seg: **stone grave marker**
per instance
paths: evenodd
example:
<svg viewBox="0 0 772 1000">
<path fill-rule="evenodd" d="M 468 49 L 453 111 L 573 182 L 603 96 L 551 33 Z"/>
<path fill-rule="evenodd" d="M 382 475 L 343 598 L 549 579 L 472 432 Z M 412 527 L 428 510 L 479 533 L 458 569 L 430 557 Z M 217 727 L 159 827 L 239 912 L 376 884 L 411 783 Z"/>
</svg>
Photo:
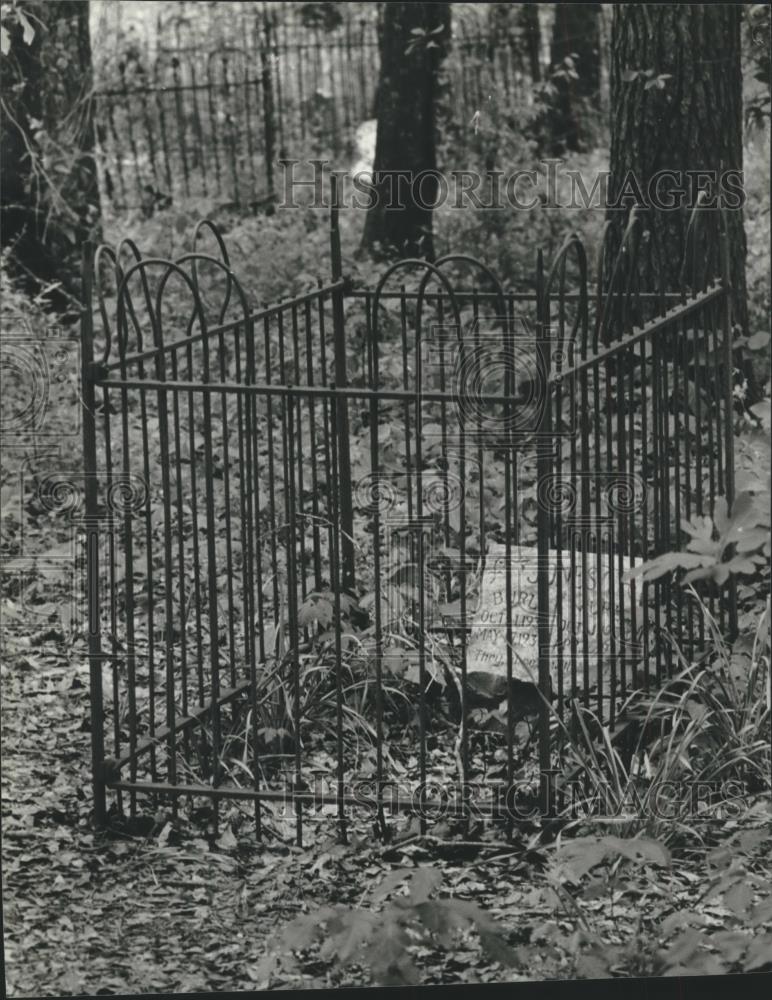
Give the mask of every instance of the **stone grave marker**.
<svg viewBox="0 0 772 1000">
<path fill-rule="evenodd" d="M 564 677 L 570 678 L 573 637 L 576 642 L 577 674 L 582 679 L 586 652 L 589 661 L 591 686 L 596 680 L 599 657 L 598 628 L 600 611 L 601 637 L 600 650 L 605 670 L 615 645 L 617 656 L 636 657 L 643 618 L 640 600 L 641 581 L 620 580 L 619 555 L 603 553 L 599 588 L 596 553 L 587 553 L 585 583 L 583 587 L 581 553 L 575 553 L 576 590 L 575 609 L 575 631 L 572 625 L 571 552 L 551 550 L 549 564 L 550 621 L 551 629 L 551 671 L 554 685 L 559 659 L 562 655 Z M 481 576 L 479 601 L 470 619 L 470 631 L 467 648 L 467 680 L 471 691 L 490 699 L 506 697 L 507 665 L 507 559 L 505 545 L 489 548 Z M 512 545 L 511 553 L 513 680 L 530 684 L 538 681 L 538 578 L 537 547 Z M 562 577 L 563 621 L 559 636 L 557 627 L 558 572 Z M 620 585 L 623 592 L 625 627 L 625 645 L 621 646 L 620 607 Z M 636 603 L 637 641 L 632 634 L 631 601 Z M 622 557 L 622 574 L 632 567 L 631 559 Z M 583 615 L 587 611 L 587 641 L 585 646 L 583 632 Z M 612 617 L 610 603 L 612 592 L 615 597 Z"/>
</svg>

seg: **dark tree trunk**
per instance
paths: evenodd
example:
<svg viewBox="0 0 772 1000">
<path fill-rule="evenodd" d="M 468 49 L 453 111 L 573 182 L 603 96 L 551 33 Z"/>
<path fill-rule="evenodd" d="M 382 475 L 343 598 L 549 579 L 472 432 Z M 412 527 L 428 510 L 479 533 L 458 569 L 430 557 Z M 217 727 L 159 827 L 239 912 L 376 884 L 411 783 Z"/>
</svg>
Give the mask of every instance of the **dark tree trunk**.
<svg viewBox="0 0 772 1000">
<path fill-rule="evenodd" d="M 98 235 L 99 201 L 94 141 L 92 61 L 89 33 L 89 5 L 87 0 L 60 0 L 56 4 L 30 0 L 24 5 L 36 32 L 31 44 L 25 43 L 20 26 L 12 30 L 11 52 L 3 59 L 2 80 L 5 105 L 2 128 L 2 160 L 4 181 L 2 195 L 2 245 L 12 247 L 19 270 L 34 290 L 56 281 L 61 287 L 49 296 L 56 309 L 69 307 L 79 295 L 80 248 L 84 240 Z"/>
<path fill-rule="evenodd" d="M 379 38 L 381 63 L 377 105 L 377 129 L 373 176 L 378 192 L 377 203 L 368 208 L 363 237 L 363 247 L 433 259 L 432 206 L 439 190 L 436 178 L 427 174 L 419 186 L 414 180 L 425 171 L 436 171 L 436 129 L 440 63 L 446 52 L 450 33 L 450 9 L 447 3 L 412 3 L 384 4 Z M 409 179 L 400 181 L 401 173 Z"/>
<path fill-rule="evenodd" d="M 538 9 L 538 5 L 534 3 L 525 3 L 521 5 L 520 24 L 524 37 L 531 79 L 533 84 L 541 82 L 541 66 L 540 62 L 541 36 Z"/>
<path fill-rule="evenodd" d="M 742 171 L 742 85 L 740 36 L 742 9 L 740 5 L 706 4 L 631 4 L 615 4 L 612 32 L 611 89 L 611 171 L 609 195 L 612 206 L 622 192 L 631 190 L 625 179 L 634 176 L 646 202 L 650 202 L 649 187 L 652 177 L 664 169 L 680 173 L 687 202 L 695 201 L 686 171 L 710 171 L 716 176 L 727 170 Z M 642 266 L 648 269 L 650 281 L 672 291 L 677 287 L 691 205 L 673 211 L 649 211 L 647 225 L 654 230 Z M 747 324 L 745 269 L 746 246 L 741 208 L 730 209 L 725 203 L 729 233 L 734 320 L 745 331 Z M 628 212 L 611 208 L 608 215 L 620 240 Z M 705 211 L 705 228 L 717 232 L 718 211 Z M 666 196 L 667 186 L 662 184 L 661 195 Z M 709 193 L 718 194 L 714 185 Z"/>
<path fill-rule="evenodd" d="M 35 166 L 36 145 L 32 137 L 31 121 L 42 120 L 43 71 L 40 56 L 42 34 L 38 29 L 30 43 L 24 42 L 22 26 L 17 23 L 7 27 L 11 40 L 9 53 L 0 59 L 0 93 L 3 103 L 0 125 L 0 160 L 2 175 L 0 190 L 0 235 L 3 247 L 12 247 L 14 256 L 24 274 L 27 268 L 46 282 L 53 279 L 55 269 L 53 255 L 43 252 L 39 237 L 40 221 L 37 206 L 43 195 L 41 181 Z"/>
<path fill-rule="evenodd" d="M 598 103 L 600 92 L 600 4 L 586 4 L 558 3 L 554 5 L 555 15 L 551 44 L 550 65 L 555 91 L 550 104 L 549 124 L 555 154 L 560 154 L 566 151 L 578 151 L 589 146 L 593 131 L 587 127 L 587 119 Z"/>
</svg>

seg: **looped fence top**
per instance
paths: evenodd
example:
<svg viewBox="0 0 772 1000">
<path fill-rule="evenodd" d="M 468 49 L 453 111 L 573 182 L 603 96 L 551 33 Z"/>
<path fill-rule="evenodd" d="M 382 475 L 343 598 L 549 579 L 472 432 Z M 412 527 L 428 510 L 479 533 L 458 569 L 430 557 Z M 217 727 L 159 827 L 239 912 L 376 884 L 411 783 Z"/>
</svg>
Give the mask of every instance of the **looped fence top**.
<svg viewBox="0 0 772 1000">
<path fill-rule="evenodd" d="M 92 264 L 97 304 L 104 334 L 102 363 L 109 366 L 169 346 L 164 334 L 164 309 L 174 318 L 174 326 L 190 338 L 197 326 L 203 337 L 208 329 L 250 321 L 251 310 L 247 295 L 232 268 L 230 254 L 219 227 L 210 219 L 202 219 L 194 228 L 191 251 L 176 258 L 144 257 L 132 239 L 124 238 L 115 249 L 103 244 L 96 249 Z M 622 233 L 610 222 L 605 223 L 595 258 L 595 289 L 590 289 L 587 250 L 577 234 L 569 232 L 550 265 L 538 305 L 549 328 L 551 304 L 557 304 L 558 325 L 552 346 L 563 356 L 569 343 L 583 356 L 619 339 L 644 321 L 666 311 L 668 299 L 664 290 L 663 262 L 655 229 L 647 224 L 646 212 L 633 208 Z M 496 321 L 506 336 L 512 333 L 509 293 L 493 270 L 480 259 L 466 253 L 448 253 L 433 263 L 415 257 L 397 261 L 385 270 L 369 297 L 373 315 L 369 339 L 370 377 L 378 383 L 381 317 L 388 284 L 399 271 L 412 271 L 422 275 L 410 297 L 415 304 L 414 324 L 416 348 L 420 344 L 427 305 L 447 304 L 460 338 L 464 304 L 478 294 L 449 277 L 450 268 L 479 273 L 495 303 Z M 703 195 L 689 217 L 680 275 L 681 301 L 687 285 L 694 294 L 707 288 L 709 283 L 728 274 L 726 242 L 727 222 L 724 211 L 706 212 Z M 594 318 L 590 321 L 590 297 L 594 299 Z"/>
<path fill-rule="evenodd" d="M 587 349 L 588 321 L 587 257 L 583 243 L 576 233 L 569 233 L 565 239 L 553 262 L 544 286 L 541 308 L 541 313 L 545 320 L 549 320 L 550 312 L 549 307 L 553 294 L 557 299 L 559 307 L 559 323 L 557 341 L 553 349 L 562 355 L 566 353 L 566 343 L 575 344 L 578 332 L 581 336 L 580 348 L 584 356 Z M 565 314 L 568 304 L 568 296 L 574 289 L 578 290 L 578 301 L 571 326 L 567 334 L 565 330 Z M 577 269 L 576 284 L 569 284 L 571 278 L 568 273 L 568 263 L 573 256 Z"/>
<path fill-rule="evenodd" d="M 104 346 L 101 360 L 104 365 L 140 360 L 148 351 L 157 356 L 170 346 L 164 335 L 164 328 L 172 323 L 176 331 L 183 329 L 187 338 L 191 338 L 196 327 L 203 338 L 212 327 L 223 326 L 230 311 L 235 314 L 230 322 L 248 324 L 250 317 L 249 301 L 242 285 L 230 267 L 230 257 L 220 230 L 211 220 L 203 220 L 195 227 L 192 252 L 184 253 L 175 260 L 159 257 L 144 257 L 132 240 L 124 239 L 116 250 L 106 245 L 97 247 L 93 259 L 94 286 L 104 334 Z M 217 255 L 202 252 L 199 247 L 206 234 L 216 242 Z M 214 270 L 215 278 L 204 287 L 201 270 Z M 130 260 L 127 267 L 122 262 L 127 256 Z M 213 306 L 212 298 L 219 299 Z"/>
<path fill-rule="evenodd" d="M 373 293 L 372 300 L 372 334 L 371 339 L 372 367 L 371 374 L 373 385 L 377 385 L 378 375 L 379 347 L 379 324 L 380 318 L 379 309 L 384 291 L 390 278 L 399 271 L 410 268 L 415 269 L 423 269 L 425 273 L 419 286 L 416 303 L 416 314 L 415 325 L 416 347 L 420 349 L 423 312 L 426 300 L 429 281 L 435 277 L 448 295 L 456 328 L 460 331 L 461 323 L 461 313 L 453 287 L 448 279 L 437 266 L 418 258 L 407 258 L 391 265 L 381 277 Z"/>
</svg>

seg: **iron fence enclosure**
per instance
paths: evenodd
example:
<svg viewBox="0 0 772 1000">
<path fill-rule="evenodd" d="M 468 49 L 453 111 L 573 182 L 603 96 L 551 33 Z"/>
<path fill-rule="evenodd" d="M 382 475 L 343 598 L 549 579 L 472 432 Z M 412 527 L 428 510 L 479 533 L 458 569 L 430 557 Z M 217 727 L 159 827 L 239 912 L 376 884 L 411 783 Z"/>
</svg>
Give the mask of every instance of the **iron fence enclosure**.
<svg viewBox="0 0 772 1000">
<path fill-rule="evenodd" d="M 658 686 L 675 671 L 673 640 L 694 657 L 706 641 L 702 616 L 666 578 L 642 584 L 628 573 L 646 559 L 678 546 L 681 519 L 712 514 L 719 497 L 733 498 L 732 357 L 725 232 L 704 238 L 695 212 L 687 250 L 706 246 L 714 266 L 689 269 L 681 292 L 667 296 L 642 287 L 641 220 L 633 214 L 618 251 L 608 232 L 592 267 L 580 239 L 572 234 L 547 268 L 538 253 L 530 290 L 509 291 L 484 264 L 461 253 L 435 261 L 404 260 L 387 269 L 374 289 L 353 289 L 342 273 L 336 209 L 331 210 L 331 278 L 305 293 L 256 309 L 232 269 L 225 242 L 213 223 L 200 223 L 193 250 L 176 261 L 144 258 L 131 242 L 87 253 L 85 272 L 89 294 L 83 313 L 83 391 L 94 796 L 96 820 L 106 822 L 108 794 L 133 813 L 141 795 L 252 800 L 258 835 L 267 811 L 285 801 L 294 806 L 297 841 L 318 809 L 334 810 L 344 836 L 350 807 L 369 808 L 383 824 L 390 809 L 420 805 L 423 830 L 448 775 L 477 796 L 444 804 L 453 815 L 505 816 L 504 799 L 524 767 L 517 725 L 534 717 L 538 755 L 533 794 L 547 811 L 556 807 L 547 775 L 562 762 L 558 723 L 571 724 L 574 705 L 588 706 L 612 731 L 624 721 L 619 709 L 633 688 Z M 707 596 L 717 621 L 732 627 L 732 589 Z M 456 711 L 439 724 L 436 692 L 443 686 Z"/>
</svg>

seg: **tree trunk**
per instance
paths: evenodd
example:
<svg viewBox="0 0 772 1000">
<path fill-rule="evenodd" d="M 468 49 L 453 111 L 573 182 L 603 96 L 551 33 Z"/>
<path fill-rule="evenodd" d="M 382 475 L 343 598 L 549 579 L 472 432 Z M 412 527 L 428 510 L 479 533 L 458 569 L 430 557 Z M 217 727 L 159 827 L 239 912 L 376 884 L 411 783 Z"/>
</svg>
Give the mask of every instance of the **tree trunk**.
<svg viewBox="0 0 772 1000">
<path fill-rule="evenodd" d="M 600 93 L 600 4 L 584 4 L 556 3 L 551 45 L 550 66 L 555 93 L 551 101 L 549 121 L 554 151 L 557 156 L 566 151 L 579 151 L 591 145 L 593 131 L 587 127 L 587 117 L 597 105 Z"/>
<path fill-rule="evenodd" d="M 534 3 L 525 3 L 521 5 L 520 22 L 524 37 L 530 71 L 531 81 L 535 84 L 541 82 L 541 66 L 540 61 L 541 39 L 538 5 Z"/>
<path fill-rule="evenodd" d="M 385 252 L 433 259 L 432 206 L 440 189 L 436 177 L 430 174 L 417 184 L 416 180 L 424 171 L 436 171 L 436 128 L 439 66 L 446 52 L 450 33 L 450 9 L 447 3 L 395 3 L 384 5 L 379 37 L 381 63 L 377 104 L 377 128 L 373 179 L 379 198 L 368 207 L 362 246 L 368 249 L 379 247 Z"/>
<path fill-rule="evenodd" d="M 71 144 L 73 158 L 65 189 L 65 198 L 73 213 L 70 233 L 79 263 L 81 243 L 86 239 L 99 237 L 100 206 L 95 151 L 95 132 L 93 90 L 93 67 L 89 28 L 89 3 L 82 0 L 58 0 L 56 16 L 54 47 L 47 50 L 56 60 L 57 75 L 47 66 L 47 73 L 56 81 L 56 89 L 51 88 L 48 104 L 48 114 L 50 123 L 66 123 L 67 128 L 63 141 Z M 66 66 L 61 63 L 60 54 L 67 50 L 71 58 Z"/>
<path fill-rule="evenodd" d="M 686 231 L 694 198 L 686 171 L 742 171 L 742 88 L 740 34 L 742 9 L 740 5 L 708 4 L 632 4 L 615 4 L 612 28 L 611 89 L 611 174 L 608 194 L 612 206 L 622 191 L 631 191 L 625 180 L 633 175 L 646 203 L 650 203 L 649 185 L 653 176 L 664 169 L 678 172 L 686 190 L 686 206 L 672 211 L 652 210 L 647 217 L 654 236 L 643 264 L 653 288 L 660 281 L 665 290 L 676 291 L 683 256 Z M 747 326 L 745 267 L 746 246 L 741 207 L 725 211 L 729 229 L 734 318 L 743 331 Z M 627 211 L 610 208 L 608 216 L 619 240 L 627 219 Z M 705 225 L 717 233 L 718 212 L 704 212 Z"/>
<path fill-rule="evenodd" d="M 11 28 L 11 50 L 3 61 L 2 78 L 5 108 L 2 132 L 3 191 L 2 202 L 2 245 L 13 246 L 16 262 L 33 290 L 56 281 L 61 286 L 49 295 L 55 308 L 71 308 L 79 293 L 81 245 L 85 239 L 97 236 L 100 212 L 94 142 L 92 59 L 89 32 L 89 5 L 87 0 L 59 0 L 56 4 L 30 0 L 24 6 L 36 34 L 30 43 L 24 41 L 21 24 Z"/>
<path fill-rule="evenodd" d="M 10 37 L 10 50 L 0 60 L 0 96 L 3 102 L 0 124 L 0 161 L 2 172 L 2 184 L 0 188 L 0 236 L 3 248 L 10 247 L 23 275 L 29 267 L 46 282 L 54 278 L 54 261 L 50 253 L 41 253 L 39 234 L 40 224 L 37 207 L 42 194 L 39 176 L 35 168 L 35 149 L 31 121 L 42 120 L 42 98 L 43 84 L 40 54 L 42 37 L 38 29 L 30 41 L 24 41 L 22 24 L 3 22 Z"/>
</svg>

